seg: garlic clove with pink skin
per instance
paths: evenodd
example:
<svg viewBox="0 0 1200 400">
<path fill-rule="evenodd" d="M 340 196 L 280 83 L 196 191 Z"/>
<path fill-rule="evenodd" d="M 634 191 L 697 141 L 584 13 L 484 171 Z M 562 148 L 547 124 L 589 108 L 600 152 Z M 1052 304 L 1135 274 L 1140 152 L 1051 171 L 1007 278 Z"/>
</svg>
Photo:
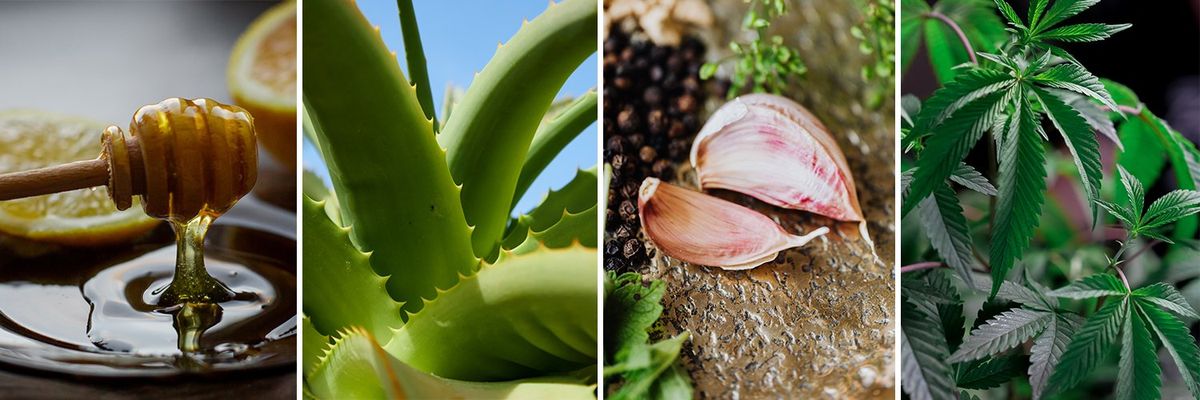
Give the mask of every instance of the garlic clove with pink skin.
<svg viewBox="0 0 1200 400">
<path fill-rule="evenodd" d="M 638 202 L 642 229 L 657 248 L 671 257 L 694 264 L 718 267 L 728 270 L 741 270 L 750 269 L 773 260 L 779 251 L 801 246 L 813 239 L 827 233 L 830 229 L 822 227 L 802 236 L 792 235 L 766 216 L 740 205 L 705 194 L 662 182 L 655 178 L 647 178 L 640 187 Z"/>
<path fill-rule="evenodd" d="M 844 155 L 824 126 L 802 106 L 784 97 L 766 94 L 753 94 L 739 97 L 719 108 L 709 119 L 695 138 L 690 157 L 702 189 L 720 188 L 743 193 L 775 206 L 806 211 L 844 221 L 863 221 L 863 216 L 856 193 L 854 182 Z"/>
</svg>

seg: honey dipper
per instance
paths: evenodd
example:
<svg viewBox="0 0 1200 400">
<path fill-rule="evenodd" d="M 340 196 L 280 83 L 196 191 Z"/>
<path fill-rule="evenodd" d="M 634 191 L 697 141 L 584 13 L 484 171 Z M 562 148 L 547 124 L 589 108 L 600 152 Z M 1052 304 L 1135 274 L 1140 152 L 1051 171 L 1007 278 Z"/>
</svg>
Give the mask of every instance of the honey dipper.
<svg viewBox="0 0 1200 400">
<path fill-rule="evenodd" d="M 96 159 L 0 175 L 0 201 L 106 185 L 110 197 L 119 210 L 131 207 L 133 195 L 140 196 L 144 211 L 150 216 L 183 223 L 203 212 L 218 215 L 225 212 L 254 186 L 257 175 L 257 149 L 252 116 L 243 109 L 205 98 L 193 100 L 171 98 L 156 104 L 142 107 L 133 115 L 128 136 L 118 126 L 110 126 L 102 132 L 102 154 Z"/>
</svg>

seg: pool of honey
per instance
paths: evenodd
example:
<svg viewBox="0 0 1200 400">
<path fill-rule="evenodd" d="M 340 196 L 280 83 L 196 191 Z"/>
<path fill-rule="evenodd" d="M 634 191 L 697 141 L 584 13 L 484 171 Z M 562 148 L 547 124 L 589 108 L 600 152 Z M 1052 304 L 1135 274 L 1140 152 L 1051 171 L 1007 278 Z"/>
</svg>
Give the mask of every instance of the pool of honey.
<svg viewBox="0 0 1200 400">
<path fill-rule="evenodd" d="M 15 367 L 76 375 L 111 377 L 160 377 L 184 375 L 219 375 L 233 371 L 293 369 L 295 364 L 296 300 L 294 215 L 249 199 L 214 224 L 207 234 L 205 260 L 207 271 L 237 294 L 230 300 L 189 309 L 162 306 L 158 300 L 175 271 L 176 248 L 170 227 L 165 223 L 142 240 L 128 246 L 97 249 L 39 249 L 38 245 L 0 236 L 0 363 Z M 185 341 L 198 342 L 197 351 L 180 351 Z M 200 323 L 179 323 L 185 317 L 201 318 Z"/>
</svg>

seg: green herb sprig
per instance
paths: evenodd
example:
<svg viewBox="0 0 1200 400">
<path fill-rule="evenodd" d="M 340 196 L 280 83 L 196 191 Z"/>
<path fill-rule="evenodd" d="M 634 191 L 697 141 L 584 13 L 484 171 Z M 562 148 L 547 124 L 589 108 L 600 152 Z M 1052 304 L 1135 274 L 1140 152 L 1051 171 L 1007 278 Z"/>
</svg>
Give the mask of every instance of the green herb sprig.
<svg viewBox="0 0 1200 400">
<path fill-rule="evenodd" d="M 790 76 L 802 76 L 807 70 L 797 51 L 785 45 L 783 36 L 767 34 L 772 21 L 788 13 L 786 0 L 745 0 L 750 6 L 741 26 L 745 30 L 754 32 L 754 39 L 748 43 L 731 42 L 729 46 L 734 55 L 713 63 L 707 63 L 701 67 L 700 74 L 701 79 L 708 79 L 715 75 L 721 64 L 734 59 L 730 88 L 726 96 L 731 99 L 742 93 L 748 88 L 756 93 L 769 92 L 778 94 L 787 86 Z"/>
</svg>

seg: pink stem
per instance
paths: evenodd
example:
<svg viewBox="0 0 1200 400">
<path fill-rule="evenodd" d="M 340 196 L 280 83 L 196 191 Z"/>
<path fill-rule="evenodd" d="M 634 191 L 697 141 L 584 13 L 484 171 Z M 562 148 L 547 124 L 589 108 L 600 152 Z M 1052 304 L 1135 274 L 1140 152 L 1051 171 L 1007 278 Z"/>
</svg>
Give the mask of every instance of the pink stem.
<svg viewBox="0 0 1200 400">
<path fill-rule="evenodd" d="M 925 269 L 930 269 L 940 267 L 944 265 L 939 262 L 920 262 L 918 263 L 912 264 L 901 267 L 900 271 L 901 273 L 917 271 Z"/>
<path fill-rule="evenodd" d="M 959 26 L 950 18 L 938 12 L 934 11 L 926 14 L 925 15 L 939 20 L 951 28 L 956 33 L 967 53 L 972 64 L 978 64 L 975 54 L 969 40 Z"/>
<path fill-rule="evenodd" d="M 1117 272 L 1125 287 L 1127 291 L 1131 291 L 1131 288 L 1129 283 L 1124 273 L 1123 272 L 1122 268 L 1118 267 L 1114 268 Z"/>
</svg>

